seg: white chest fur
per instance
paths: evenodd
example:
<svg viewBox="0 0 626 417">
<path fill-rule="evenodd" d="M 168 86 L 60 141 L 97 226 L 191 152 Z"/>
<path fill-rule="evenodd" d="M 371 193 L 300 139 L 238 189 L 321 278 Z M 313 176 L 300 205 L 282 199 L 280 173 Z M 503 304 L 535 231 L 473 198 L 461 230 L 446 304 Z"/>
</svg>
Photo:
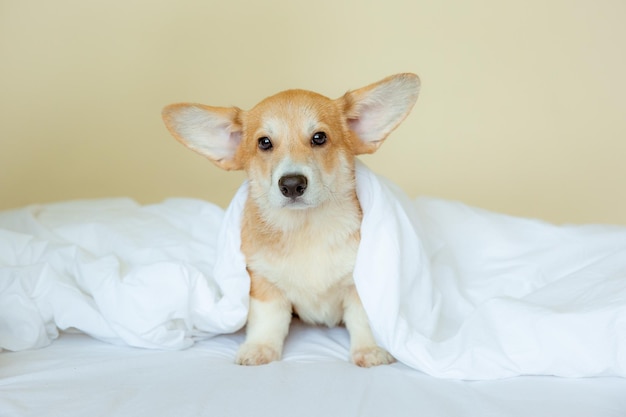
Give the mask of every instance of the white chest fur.
<svg viewBox="0 0 626 417">
<path fill-rule="evenodd" d="M 358 209 L 336 213 L 313 213 L 297 212 L 293 215 L 308 216 L 305 223 L 289 232 L 281 234 L 278 240 L 262 246 L 258 246 L 248 256 L 247 262 L 250 270 L 274 284 L 291 303 L 295 312 L 305 321 L 332 326 L 338 324 L 343 317 L 345 297 L 354 290 L 353 273 L 359 241 L 360 214 Z"/>
</svg>

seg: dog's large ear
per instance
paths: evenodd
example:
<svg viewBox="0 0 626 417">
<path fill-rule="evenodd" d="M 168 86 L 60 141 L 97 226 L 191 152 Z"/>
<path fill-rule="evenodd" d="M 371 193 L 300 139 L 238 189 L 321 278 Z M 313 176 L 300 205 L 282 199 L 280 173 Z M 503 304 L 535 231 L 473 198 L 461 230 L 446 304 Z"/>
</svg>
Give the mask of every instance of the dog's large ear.
<svg viewBox="0 0 626 417">
<path fill-rule="evenodd" d="M 228 108 L 207 106 L 199 104 L 181 103 L 167 106 L 163 109 L 162 116 L 166 126 L 172 135 L 179 141 L 191 149 L 208 158 L 221 168 L 228 170 L 235 170 L 243 168 L 236 157 L 236 152 L 242 136 L 242 129 L 240 121 L 241 110 L 235 107 Z"/>
<path fill-rule="evenodd" d="M 409 73 L 405 73 L 388 77 L 378 82 L 354 91 L 350 91 L 341 98 L 345 116 L 349 127 L 360 140 L 355 143 L 354 154 L 371 153 L 375 152 L 386 138 L 405 118 L 409 114 L 417 99 L 419 93 L 420 81 L 417 75 Z"/>
</svg>

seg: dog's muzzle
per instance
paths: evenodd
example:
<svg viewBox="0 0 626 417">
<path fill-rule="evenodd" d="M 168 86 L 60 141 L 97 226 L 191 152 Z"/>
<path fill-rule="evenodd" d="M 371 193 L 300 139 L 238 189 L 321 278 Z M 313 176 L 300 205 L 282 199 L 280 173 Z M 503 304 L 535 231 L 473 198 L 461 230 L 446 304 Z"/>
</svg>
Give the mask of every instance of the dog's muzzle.
<svg viewBox="0 0 626 417">
<path fill-rule="evenodd" d="M 304 175 L 296 174 L 292 174 L 283 176 L 279 179 L 278 184 L 280 190 L 283 196 L 290 198 L 294 198 L 302 196 L 306 190 L 308 181 Z"/>
</svg>

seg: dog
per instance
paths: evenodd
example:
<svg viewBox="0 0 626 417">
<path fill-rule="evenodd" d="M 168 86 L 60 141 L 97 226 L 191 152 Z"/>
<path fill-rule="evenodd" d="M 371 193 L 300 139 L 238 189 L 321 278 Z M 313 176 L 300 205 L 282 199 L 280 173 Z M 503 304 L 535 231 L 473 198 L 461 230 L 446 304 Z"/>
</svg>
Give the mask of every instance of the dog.
<svg viewBox="0 0 626 417">
<path fill-rule="evenodd" d="M 235 362 L 242 365 L 261 365 L 280 359 L 293 313 L 306 323 L 331 326 L 345 324 L 350 336 L 350 353 L 353 364 L 364 367 L 393 363 L 394 359 L 387 351 L 377 345 L 354 283 L 353 274 L 360 238 L 362 212 L 356 192 L 355 156 L 375 152 L 387 137 L 407 116 L 417 100 L 420 82 L 415 74 L 405 73 L 391 76 L 365 87 L 348 92 L 336 100 L 307 90 L 288 90 L 264 99 L 248 111 L 233 107 L 216 107 L 190 103 L 178 103 L 165 107 L 162 114 L 166 127 L 177 140 L 225 170 L 244 170 L 250 185 L 241 225 L 241 245 L 250 279 L 250 299 L 245 342 L 240 346 Z"/>
</svg>

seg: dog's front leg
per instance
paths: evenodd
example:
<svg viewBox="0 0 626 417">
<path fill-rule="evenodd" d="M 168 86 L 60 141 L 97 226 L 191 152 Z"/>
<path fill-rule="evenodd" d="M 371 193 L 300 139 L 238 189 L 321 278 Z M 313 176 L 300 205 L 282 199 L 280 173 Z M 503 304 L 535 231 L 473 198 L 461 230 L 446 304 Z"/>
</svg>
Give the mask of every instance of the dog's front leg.
<svg viewBox="0 0 626 417">
<path fill-rule="evenodd" d="M 245 342 L 241 345 L 236 358 L 236 363 L 243 365 L 262 365 L 280 359 L 285 338 L 288 332 L 291 319 L 292 307 L 282 291 L 265 279 L 257 276 L 251 272 L 251 284 L 250 301 Z"/>
<path fill-rule="evenodd" d="M 352 362 L 361 367 L 370 367 L 394 362 L 395 360 L 387 351 L 377 345 L 371 330 L 367 316 L 355 287 L 352 287 L 344 300 L 344 322 L 350 335 L 351 347 L 351 356 Z"/>
</svg>

